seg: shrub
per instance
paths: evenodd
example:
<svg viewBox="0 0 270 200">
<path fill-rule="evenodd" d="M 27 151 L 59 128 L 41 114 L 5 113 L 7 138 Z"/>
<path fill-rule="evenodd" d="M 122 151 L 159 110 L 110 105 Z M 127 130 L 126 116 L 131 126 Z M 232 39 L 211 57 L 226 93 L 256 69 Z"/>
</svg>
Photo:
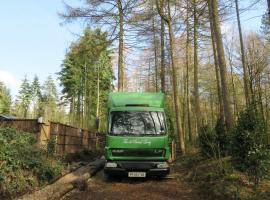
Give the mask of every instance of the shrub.
<svg viewBox="0 0 270 200">
<path fill-rule="evenodd" d="M 257 111 L 255 105 L 250 105 L 245 111 L 240 114 L 237 124 L 233 132 L 232 137 L 231 153 L 232 157 L 232 161 L 235 168 L 244 172 L 247 172 L 254 184 L 254 188 L 255 190 L 260 180 L 264 178 L 267 174 L 269 167 L 269 161 L 270 155 L 265 142 L 266 130 L 264 122 L 262 117 Z"/>
<path fill-rule="evenodd" d="M 209 126 L 205 126 L 201 128 L 199 132 L 199 145 L 201 150 L 203 154 L 204 155 L 208 157 L 217 157 L 219 154 L 219 150 L 217 140 L 217 136 L 215 130 L 210 128 Z"/>
<path fill-rule="evenodd" d="M 226 133 L 225 126 L 225 124 L 223 120 L 222 119 L 218 119 L 216 123 L 215 130 L 217 142 L 220 154 L 222 155 L 220 156 L 225 156 L 228 152 L 228 151 L 230 144 L 230 139 L 228 133 Z"/>
<path fill-rule="evenodd" d="M 56 148 L 56 138 L 54 137 L 50 137 L 47 141 L 47 152 L 48 156 L 53 156 L 54 152 L 55 154 Z"/>
<path fill-rule="evenodd" d="M 202 151 L 202 153 L 208 157 L 214 157 L 219 158 L 220 156 L 224 156 L 227 154 L 229 147 L 230 143 L 230 139 L 228 134 L 227 134 L 225 130 L 225 126 L 224 122 L 220 119 L 218 119 L 216 123 L 215 129 L 211 129 L 209 126 L 205 126 L 200 129 L 199 134 L 199 145 Z"/>
<path fill-rule="evenodd" d="M 0 199 L 8 199 L 13 197 L 41 184 L 45 181 L 49 181 L 61 172 L 62 168 L 62 164 L 53 157 L 49 157 L 46 151 L 38 148 L 34 145 L 35 143 L 35 139 L 32 134 L 18 131 L 14 128 L 0 127 Z"/>
</svg>

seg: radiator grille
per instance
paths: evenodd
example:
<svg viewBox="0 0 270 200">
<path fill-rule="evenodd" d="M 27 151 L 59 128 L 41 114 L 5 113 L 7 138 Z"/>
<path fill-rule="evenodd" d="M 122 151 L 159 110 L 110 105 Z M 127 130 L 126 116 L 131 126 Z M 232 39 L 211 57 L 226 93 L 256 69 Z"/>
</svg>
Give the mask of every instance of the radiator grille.
<svg viewBox="0 0 270 200">
<path fill-rule="evenodd" d="M 112 156 L 122 156 L 139 157 L 162 157 L 164 154 L 164 150 L 162 149 L 112 149 Z"/>
</svg>

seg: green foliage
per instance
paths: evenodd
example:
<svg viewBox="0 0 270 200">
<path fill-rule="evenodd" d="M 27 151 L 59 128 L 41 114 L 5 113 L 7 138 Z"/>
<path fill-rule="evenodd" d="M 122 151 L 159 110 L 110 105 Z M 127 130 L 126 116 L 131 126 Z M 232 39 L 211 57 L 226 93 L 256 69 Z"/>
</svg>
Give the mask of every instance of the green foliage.
<svg viewBox="0 0 270 200">
<path fill-rule="evenodd" d="M 208 157 L 219 157 L 220 154 L 217 139 L 217 135 L 214 129 L 209 128 L 211 127 L 205 126 L 199 130 L 199 138 L 198 136 L 199 142 L 199 146 L 201 150 L 202 154 Z"/>
<path fill-rule="evenodd" d="M 261 27 L 261 31 L 263 34 L 263 35 L 267 41 L 270 41 L 270 25 L 268 11 L 262 16 L 262 22 L 261 20 L 262 24 Z"/>
<path fill-rule="evenodd" d="M 250 105 L 245 111 L 240 114 L 237 124 L 233 132 L 232 139 L 231 151 L 232 159 L 234 165 L 237 169 L 248 173 L 251 179 L 254 183 L 255 189 L 258 184 L 260 180 L 266 176 L 270 166 L 270 154 L 265 142 L 266 130 L 264 122 L 262 117 L 256 109 L 256 105 Z"/>
<path fill-rule="evenodd" d="M 99 114 L 101 129 L 106 127 L 106 107 L 108 94 L 113 89 L 112 82 L 114 79 L 112 67 L 111 51 L 109 50 L 110 44 L 107 38 L 107 34 L 98 29 L 93 30 L 89 28 L 84 30 L 84 35 L 76 42 L 72 43 L 67 53 L 63 62 L 61 71 L 59 73 L 59 79 L 63 88 L 62 92 L 64 96 L 62 97 L 70 107 L 70 114 L 71 124 L 89 129 L 94 127 L 97 111 L 98 81 L 99 79 Z"/>
<path fill-rule="evenodd" d="M 174 113 L 172 110 L 172 107 L 170 105 L 167 101 L 165 101 L 166 103 L 165 108 L 166 120 L 167 130 L 169 135 L 169 139 L 171 140 L 176 139 L 174 124 L 173 120 L 174 116 L 173 117 Z M 167 100 L 169 101 L 168 97 Z"/>
<path fill-rule="evenodd" d="M 228 135 L 225 130 L 225 126 L 224 122 L 220 119 L 218 119 L 215 128 L 213 129 L 207 126 L 202 127 L 199 132 L 199 145 L 202 152 L 205 156 L 219 158 L 219 157 L 227 155 L 228 149 L 230 144 L 230 140 Z"/>
<path fill-rule="evenodd" d="M 57 106 L 58 96 L 56 86 L 51 76 L 48 76 L 41 88 L 41 96 L 40 105 L 41 109 L 40 111 L 42 116 L 44 116 L 45 120 L 59 121 L 59 120 L 56 115 L 57 113 Z"/>
<path fill-rule="evenodd" d="M 49 156 L 53 156 L 54 152 L 55 154 L 56 148 L 56 138 L 54 137 L 50 137 L 47 141 L 47 153 Z"/>
<path fill-rule="evenodd" d="M 60 173 L 62 169 L 62 164 L 56 160 L 52 157 L 48 157 L 46 151 L 45 151 L 34 146 L 35 140 L 32 134 L 28 133 L 20 132 L 12 128 L 0 127 L 0 198 L 9 198 L 13 196 L 21 193 L 41 184 L 50 180 Z"/>
<path fill-rule="evenodd" d="M 227 134 L 225 128 L 225 124 L 223 120 L 222 119 L 218 119 L 216 123 L 215 130 L 214 130 L 216 134 L 216 138 L 219 150 L 221 156 L 225 156 L 228 152 L 230 145 L 230 140 L 228 132 Z"/>
<path fill-rule="evenodd" d="M 38 76 L 35 75 L 31 85 L 32 95 L 31 103 L 33 107 L 32 118 L 37 118 L 41 116 L 42 115 L 41 110 L 42 110 L 41 106 L 41 101 L 42 97 L 41 88 Z"/>
<path fill-rule="evenodd" d="M 29 82 L 29 81 L 26 76 L 25 77 L 20 87 L 19 94 L 17 97 L 16 104 L 17 109 L 16 110 L 18 116 L 26 118 L 27 116 L 28 118 L 28 111 L 29 109 L 32 96 L 32 91 L 31 86 Z"/>
<path fill-rule="evenodd" d="M 3 113 L 8 114 L 10 113 L 11 103 L 11 97 L 10 92 L 2 82 L 0 80 L 0 114 Z"/>
<path fill-rule="evenodd" d="M 57 91 L 56 86 L 52 77 L 48 76 L 44 83 L 45 84 L 40 85 L 39 78 L 35 75 L 33 80 L 30 85 L 28 78 L 27 80 L 26 76 L 21 85 L 20 89 L 19 94 L 16 98 L 15 104 L 14 108 L 13 113 L 19 117 L 26 118 L 37 118 L 41 116 L 46 120 L 58 121 L 65 122 L 63 117 L 59 117 L 59 113 L 64 111 L 59 109 L 58 104 L 58 95 Z"/>
</svg>

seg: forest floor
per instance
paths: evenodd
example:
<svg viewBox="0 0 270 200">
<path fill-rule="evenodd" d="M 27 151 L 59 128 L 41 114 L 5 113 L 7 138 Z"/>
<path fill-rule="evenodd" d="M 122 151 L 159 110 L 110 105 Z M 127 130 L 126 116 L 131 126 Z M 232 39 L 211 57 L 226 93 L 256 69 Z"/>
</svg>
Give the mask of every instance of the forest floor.
<svg viewBox="0 0 270 200">
<path fill-rule="evenodd" d="M 270 200 L 270 179 L 265 179 L 260 185 L 257 192 L 252 191 L 253 186 L 246 175 L 233 169 L 230 161 L 230 157 L 226 157 L 221 159 L 207 159 L 203 157 L 198 153 L 197 153 L 181 157 L 171 164 L 171 173 L 167 178 L 163 179 L 146 178 L 144 179 L 124 178 L 120 179 L 107 179 L 101 171 L 87 181 L 84 187 L 75 189 L 65 195 L 61 200 L 101 200 L 105 199 L 116 200 L 134 200 L 138 199 L 142 200 L 146 199 L 165 200 L 172 200 L 176 199 L 187 200 L 228 200 L 232 199 L 243 200 Z"/>
<path fill-rule="evenodd" d="M 104 177 L 103 171 L 100 171 L 97 175 L 93 177 L 88 181 L 87 186 L 82 192 L 78 189 L 74 190 L 61 199 L 66 200 L 101 200 L 105 199 L 116 200 L 123 200 L 121 199 L 130 200 L 138 199 L 142 200 L 146 199 L 165 200 L 173 199 L 190 200 L 199 200 L 204 198 L 200 198 L 199 194 L 197 189 L 189 183 L 184 180 L 184 176 L 186 172 L 186 169 L 175 168 L 173 164 L 171 168 L 172 171 L 169 177 L 164 179 L 145 178 L 145 179 L 124 178 L 120 179 L 108 179 Z"/>
</svg>

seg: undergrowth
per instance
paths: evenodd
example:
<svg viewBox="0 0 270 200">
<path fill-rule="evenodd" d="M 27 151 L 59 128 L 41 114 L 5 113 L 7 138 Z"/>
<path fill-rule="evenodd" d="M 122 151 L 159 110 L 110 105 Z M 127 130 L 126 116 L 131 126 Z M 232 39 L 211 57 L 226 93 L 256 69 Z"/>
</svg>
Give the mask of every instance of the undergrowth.
<svg viewBox="0 0 270 200">
<path fill-rule="evenodd" d="M 61 173 L 63 166 L 60 161 L 53 157 L 52 149 L 48 147 L 48 150 L 38 148 L 35 144 L 35 139 L 32 134 L 19 131 L 13 128 L 4 127 L 0 127 L 0 199 L 11 199 L 27 191 L 30 191 L 48 182 Z"/>
<path fill-rule="evenodd" d="M 240 114 L 234 128 L 229 131 L 225 131 L 225 124 L 219 120 L 215 128 L 207 126 L 202 127 L 199 132 L 199 145 L 201 154 L 207 162 L 208 166 L 204 170 L 204 174 L 201 175 L 203 181 L 207 182 L 209 184 L 203 184 L 202 187 L 210 187 L 213 194 L 222 194 L 221 196 L 215 198 L 227 197 L 224 199 L 259 199 L 264 199 L 265 194 L 267 196 L 265 199 L 270 199 L 269 193 L 270 193 L 269 187 L 263 190 L 263 186 L 269 184 L 270 162 L 270 152 L 267 146 L 267 128 L 263 119 L 255 103 L 252 103 L 244 110 Z M 215 163 L 213 166 L 209 165 L 211 160 Z M 208 169 L 209 173 L 205 173 Z M 244 180 L 240 180 L 244 177 Z M 213 183 L 214 187 L 211 186 Z"/>
<path fill-rule="evenodd" d="M 258 187 L 256 191 L 253 190 L 253 184 L 250 180 L 248 174 L 236 170 L 232 164 L 231 158 L 230 156 L 219 158 L 220 159 L 206 157 L 206 156 L 200 153 L 195 153 L 197 154 L 187 155 L 180 158 L 182 159 L 178 161 L 182 167 L 186 169 L 186 174 L 185 179 L 194 184 L 199 190 L 200 195 L 202 199 L 215 200 L 217 199 L 222 200 L 270 200 L 270 179 L 264 179 Z"/>
</svg>

